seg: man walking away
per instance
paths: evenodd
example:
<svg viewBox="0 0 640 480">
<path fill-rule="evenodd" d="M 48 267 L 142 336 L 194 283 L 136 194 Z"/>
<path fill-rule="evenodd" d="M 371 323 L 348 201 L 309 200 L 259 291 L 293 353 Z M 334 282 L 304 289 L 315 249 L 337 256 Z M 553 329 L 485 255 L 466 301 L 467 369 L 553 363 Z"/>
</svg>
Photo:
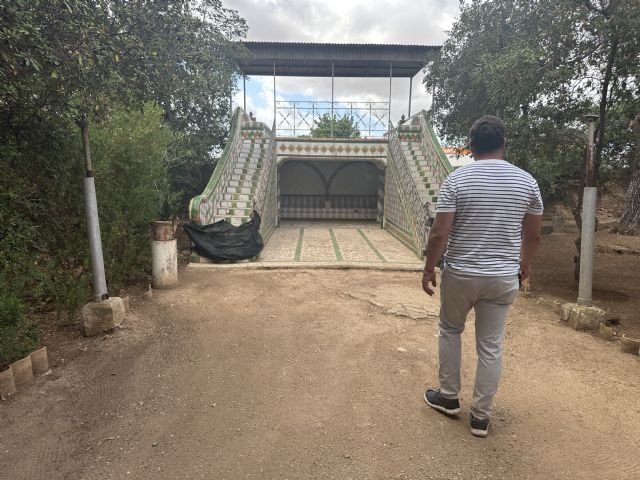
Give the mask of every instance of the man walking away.
<svg viewBox="0 0 640 480">
<path fill-rule="evenodd" d="M 435 266 L 444 253 L 444 267 L 441 273 L 441 304 L 439 328 L 439 389 L 427 389 L 423 397 L 428 405 L 448 415 L 460 413 L 459 403 L 461 356 L 461 338 L 467 315 L 473 307 L 475 314 L 477 366 L 471 412 L 471 434 L 483 437 L 487 436 L 494 395 L 497 391 L 502 367 L 502 344 L 507 313 L 519 290 L 518 274 L 523 281 L 529 276 L 533 257 L 540 241 L 540 230 L 543 207 L 538 185 L 531 175 L 504 160 L 505 126 L 500 118 L 493 116 L 483 116 L 474 123 L 470 130 L 470 146 L 476 163 L 455 170 L 443 183 L 438 197 L 436 217 L 429 236 L 422 286 L 426 294 L 433 295 L 436 284 Z"/>
</svg>

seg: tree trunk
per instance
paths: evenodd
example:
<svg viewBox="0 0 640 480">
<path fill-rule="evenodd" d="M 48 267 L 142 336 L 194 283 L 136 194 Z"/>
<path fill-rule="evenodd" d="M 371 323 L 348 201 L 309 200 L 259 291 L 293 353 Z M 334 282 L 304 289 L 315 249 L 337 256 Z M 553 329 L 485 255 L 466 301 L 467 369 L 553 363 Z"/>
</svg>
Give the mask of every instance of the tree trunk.
<svg viewBox="0 0 640 480">
<path fill-rule="evenodd" d="M 640 235 L 640 168 L 633 173 L 627 192 L 625 204 L 625 209 L 622 217 L 615 230 L 616 233 L 631 235 Z"/>
<path fill-rule="evenodd" d="M 625 209 L 620 221 L 613 231 L 616 233 L 631 235 L 640 235 L 640 113 L 630 122 L 629 127 L 634 131 L 636 144 L 631 154 L 631 167 L 632 171 L 631 178 L 627 191 L 625 202 Z"/>
</svg>

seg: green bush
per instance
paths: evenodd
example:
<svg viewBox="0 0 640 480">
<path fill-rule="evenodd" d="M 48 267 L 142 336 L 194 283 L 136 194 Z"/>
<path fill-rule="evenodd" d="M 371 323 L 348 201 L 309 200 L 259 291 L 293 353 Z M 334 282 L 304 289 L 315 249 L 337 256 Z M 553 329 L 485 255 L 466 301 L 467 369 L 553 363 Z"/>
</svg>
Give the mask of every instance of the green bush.
<svg viewBox="0 0 640 480">
<path fill-rule="evenodd" d="M 23 143 L 15 139 L 0 138 L 0 254 L 0 292 L 9 292 L 22 302 L 30 305 L 53 304 L 55 308 L 72 316 L 89 299 L 90 267 L 82 194 L 83 162 L 79 130 L 75 125 L 60 123 L 53 135 L 29 139 Z M 89 132 L 93 157 L 106 272 L 110 293 L 115 294 L 125 284 L 146 278 L 150 268 L 149 222 L 157 217 L 157 211 L 166 192 L 168 156 L 176 136 L 162 122 L 162 109 L 150 104 L 141 112 L 116 111 L 101 124 L 91 126 Z"/>
<path fill-rule="evenodd" d="M 26 310 L 25 306 L 12 294 L 4 294 L 0 293 L 0 367 L 11 363 L 19 359 L 24 357 L 34 350 L 38 343 L 38 330 L 34 325 L 27 321 L 24 315 Z"/>
<path fill-rule="evenodd" d="M 141 279 L 150 271 L 150 247 L 149 222 L 158 219 L 158 210 L 163 202 L 167 180 L 168 157 L 167 153 L 176 136 L 162 122 L 163 111 L 156 105 L 148 105 L 143 112 L 120 112 L 113 115 L 104 123 L 90 133 L 101 227 L 101 231 L 107 279 L 110 290 L 115 292 L 128 282 Z"/>
</svg>

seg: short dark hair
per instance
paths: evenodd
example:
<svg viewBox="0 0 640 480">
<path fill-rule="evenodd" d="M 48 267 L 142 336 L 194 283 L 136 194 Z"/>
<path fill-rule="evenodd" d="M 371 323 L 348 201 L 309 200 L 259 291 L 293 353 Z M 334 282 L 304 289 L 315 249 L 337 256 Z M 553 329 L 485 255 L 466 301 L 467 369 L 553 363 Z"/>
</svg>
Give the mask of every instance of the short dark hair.
<svg viewBox="0 0 640 480">
<path fill-rule="evenodd" d="M 490 115 L 485 115 L 474 122 L 469 132 L 470 147 L 474 154 L 482 154 L 492 152 L 497 150 L 503 145 L 505 138 L 505 127 L 504 123 L 499 117 Z"/>
</svg>

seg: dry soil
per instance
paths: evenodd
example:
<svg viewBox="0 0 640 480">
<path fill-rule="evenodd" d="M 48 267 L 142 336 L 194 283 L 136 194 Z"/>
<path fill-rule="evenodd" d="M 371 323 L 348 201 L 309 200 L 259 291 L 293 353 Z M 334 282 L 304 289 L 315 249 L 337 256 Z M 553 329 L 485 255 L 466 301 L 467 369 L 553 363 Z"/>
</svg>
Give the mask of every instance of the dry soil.
<svg viewBox="0 0 640 480">
<path fill-rule="evenodd" d="M 462 415 L 452 420 L 427 407 L 422 400 L 423 388 L 437 384 L 437 298 L 429 299 L 419 289 L 419 274 L 357 271 L 230 271 L 225 273 L 186 270 L 177 289 L 156 293 L 151 299 L 133 298 L 132 313 L 121 328 L 109 335 L 50 347 L 54 371 L 0 404 L 0 478 L 4 479 L 340 479 L 639 479 L 640 417 L 640 359 L 621 353 L 615 343 L 562 326 L 545 297 L 518 298 L 510 316 L 505 345 L 505 367 L 489 437 L 483 440 L 470 436 L 467 417 L 475 364 L 472 317 L 464 336 Z"/>
</svg>

